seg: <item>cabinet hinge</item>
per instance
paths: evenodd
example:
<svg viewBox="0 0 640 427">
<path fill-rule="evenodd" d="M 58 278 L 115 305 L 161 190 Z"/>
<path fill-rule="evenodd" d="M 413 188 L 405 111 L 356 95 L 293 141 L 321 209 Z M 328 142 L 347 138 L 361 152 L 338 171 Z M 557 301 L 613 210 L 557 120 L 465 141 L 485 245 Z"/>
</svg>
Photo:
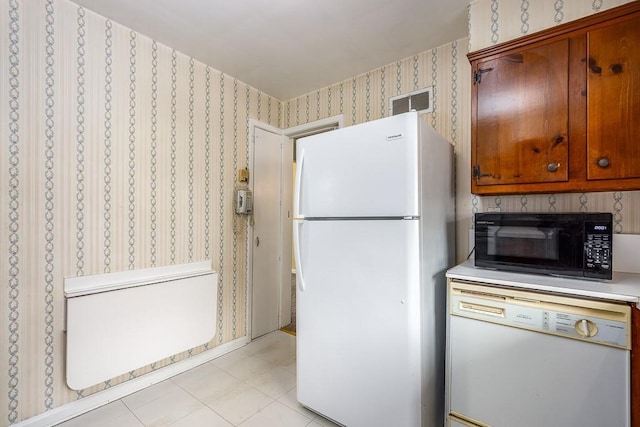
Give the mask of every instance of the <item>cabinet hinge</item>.
<svg viewBox="0 0 640 427">
<path fill-rule="evenodd" d="M 477 82 L 477 84 L 481 83 L 482 78 L 482 74 L 489 72 L 493 70 L 493 68 L 488 68 L 484 69 L 478 69 L 478 70 L 474 72 L 473 81 L 474 86 Z"/>
<path fill-rule="evenodd" d="M 475 180 L 476 179 L 484 177 L 489 177 L 493 175 L 491 174 L 482 174 L 479 165 L 476 165 L 472 167 L 472 176 Z"/>
</svg>

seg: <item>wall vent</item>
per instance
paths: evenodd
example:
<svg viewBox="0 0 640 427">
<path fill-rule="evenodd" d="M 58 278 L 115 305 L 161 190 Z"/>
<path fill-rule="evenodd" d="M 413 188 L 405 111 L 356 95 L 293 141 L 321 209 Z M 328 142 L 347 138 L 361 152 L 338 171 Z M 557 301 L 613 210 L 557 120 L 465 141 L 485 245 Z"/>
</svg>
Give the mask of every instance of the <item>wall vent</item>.
<svg viewBox="0 0 640 427">
<path fill-rule="evenodd" d="M 432 112 L 433 110 L 432 87 L 427 87 L 413 92 L 392 97 L 389 98 L 389 104 L 391 115 L 395 115 L 407 112 L 415 109 L 420 114 Z"/>
</svg>

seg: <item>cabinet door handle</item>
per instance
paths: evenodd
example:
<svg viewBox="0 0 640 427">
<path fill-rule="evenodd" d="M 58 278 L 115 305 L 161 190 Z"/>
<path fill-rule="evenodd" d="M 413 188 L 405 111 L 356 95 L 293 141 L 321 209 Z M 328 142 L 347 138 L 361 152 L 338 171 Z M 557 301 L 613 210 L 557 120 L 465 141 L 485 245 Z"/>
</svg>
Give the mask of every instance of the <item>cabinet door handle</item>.
<svg viewBox="0 0 640 427">
<path fill-rule="evenodd" d="M 609 159 L 605 157 L 600 157 L 602 158 L 599 158 L 597 163 L 599 167 L 603 168 L 607 168 L 610 164 L 610 163 Z"/>
<path fill-rule="evenodd" d="M 547 170 L 550 172 L 556 172 L 559 168 L 560 164 L 558 163 L 549 163 L 547 166 Z"/>
</svg>

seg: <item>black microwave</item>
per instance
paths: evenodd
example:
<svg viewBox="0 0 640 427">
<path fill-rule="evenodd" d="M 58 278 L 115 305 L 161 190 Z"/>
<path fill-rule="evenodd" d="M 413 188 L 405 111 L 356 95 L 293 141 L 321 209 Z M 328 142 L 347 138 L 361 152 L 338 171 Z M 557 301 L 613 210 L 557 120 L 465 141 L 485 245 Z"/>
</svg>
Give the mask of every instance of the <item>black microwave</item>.
<svg viewBox="0 0 640 427">
<path fill-rule="evenodd" d="M 475 234 L 475 266 L 508 271 L 567 276 L 594 279 L 612 279 L 612 213 L 476 213 L 474 218 Z"/>
</svg>

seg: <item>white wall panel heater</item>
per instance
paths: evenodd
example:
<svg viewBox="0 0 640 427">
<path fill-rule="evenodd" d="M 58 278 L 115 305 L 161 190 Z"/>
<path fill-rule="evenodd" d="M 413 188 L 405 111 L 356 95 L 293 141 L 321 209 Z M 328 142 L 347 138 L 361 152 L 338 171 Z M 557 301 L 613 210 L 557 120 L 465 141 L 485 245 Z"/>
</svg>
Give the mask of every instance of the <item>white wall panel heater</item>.
<svg viewBox="0 0 640 427">
<path fill-rule="evenodd" d="M 215 334 L 217 310 L 217 273 L 212 270 L 210 261 L 64 279 L 64 290 L 66 301 L 66 377 L 68 386 L 75 390 L 83 389 L 211 341 Z"/>
</svg>

